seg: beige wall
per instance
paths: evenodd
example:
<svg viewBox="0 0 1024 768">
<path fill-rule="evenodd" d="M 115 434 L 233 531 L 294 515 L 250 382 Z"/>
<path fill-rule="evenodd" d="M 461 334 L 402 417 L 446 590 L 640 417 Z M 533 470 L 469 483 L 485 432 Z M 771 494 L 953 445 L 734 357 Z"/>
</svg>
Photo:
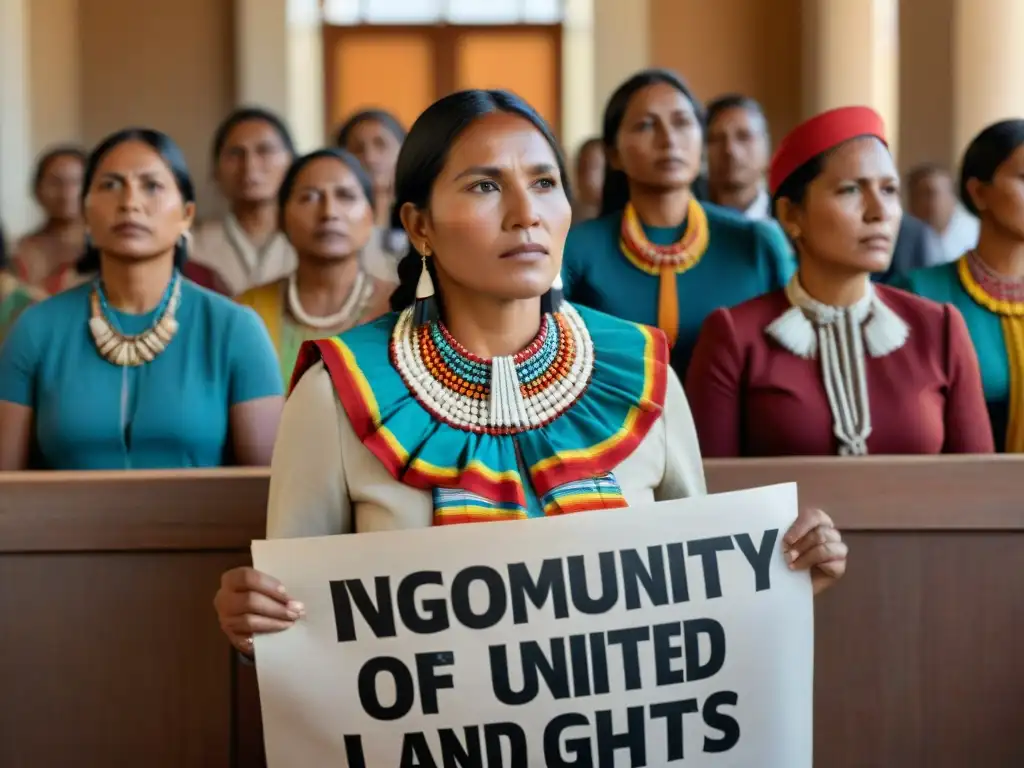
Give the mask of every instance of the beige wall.
<svg viewBox="0 0 1024 768">
<path fill-rule="evenodd" d="M 209 145 L 215 126 L 234 105 L 234 33 L 232 0 L 177 0 L 157 3 L 134 0 L 83 0 L 79 21 L 81 53 L 81 123 L 84 140 L 91 142 L 128 125 L 142 125 L 157 128 L 171 135 L 185 151 L 200 197 L 201 209 L 204 213 L 216 209 L 218 201 L 210 178 Z"/>
<path fill-rule="evenodd" d="M 93 142 L 127 123 L 142 123 L 165 129 L 184 147 L 199 187 L 204 214 L 222 210 L 209 178 L 209 142 L 216 123 L 239 99 L 261 101 L 295 119 L 309 112 L 310 135 L 302 143 L 315 142 L 322 121 L 315 119 L 317 104 L 305 103 L 318 89 L 311 79 L 302 104 L 294 104 L 291 82 L 316 62 L 313 53 L 292 51 L 300 38 L 282 27 L 293 24 L 294 9 L 303 9 L 313 0 L 176 0 L 170 3 L 133 0 L 0 0 L 3 48 L 0 53 L 4 126 L 0 127 L 4 212 L 14 229 L 24 228 L 30 210 L 18 197 L 25 190 L 32 157 L 47 145 L 67 141 Z M 814 84 L 802 35 L 802 0 L 570 0 L 572 22 L 566 32 L 565 109 L 572 111 L 565 121 L 570 148 L 600 125 L 600 114 L 611 91 L 632 72 L 649 65 L 665 66 L 682 72 L 703 100 L 734 90 L 761 100 L 776 138 L 804 117 L 803 96 Z M 925 159 L 955 163 L 952 17 L 958 0 L 900 0 L 898 160 L 902 169 Z M 263 16 L 241 13 L 236 25 L 235 8 L 259 9 Z M 14 27 L 25 24 L 24 37 Z M 254 19 L 276 22 L 259 26 Z M 265 70 L 270 61 L 277 75 Z"/>
<path fill-rule="evenodd" d="M 80 0 L 31 0 L 28 5 L 29 15 L 29 80 L 31 92 L 31 123 L 33 155 L 37 155 L 52 144 L 81 143 L 80 62 L 80 49 L 77 25 Z"/>
<path fill-rule="evenodd" d="M 952 19 L 955 0 L 900 0 L 900 134 L 898 163 L 903 172 L 918 163 L 926 161 L 949 163 L 954 161 L 953 135 L 952 50 Z"/>
<path fill-rule="evenodd" d="M 709 100 L 728 92 L 739 92 L 753 97 L 762 103 L 774 136 L 782 135 L 801 119 L 801 1 L 794 0 L 650 0 L 650 58 L 652 64 L 673 69 L 683 74 L 700 99 Z"/>
</svg>

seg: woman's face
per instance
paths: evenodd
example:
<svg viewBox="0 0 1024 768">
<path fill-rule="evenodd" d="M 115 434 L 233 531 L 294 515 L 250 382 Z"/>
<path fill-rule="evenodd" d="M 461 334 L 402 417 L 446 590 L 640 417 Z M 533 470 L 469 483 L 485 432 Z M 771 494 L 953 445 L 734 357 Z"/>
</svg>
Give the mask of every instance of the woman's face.
<svg viewBox="0 0 1024 768">
<path fill-rule="evenodd" d="M 482 117 L 465 130 L 451 147 L 446 163 L 433 186 L 428 209 L 421 212 L 410 204 L 403 206 L 402 219 L 413 244 L 421 253 L 425 244 L 433 255 L 442 291 L 451 293 L 454 289 L 488 296 L 502 302 L 539 297 L 550 289 L 561 267 L 563 250 L 572 215 L 554 150 L 536 127 L 520 116 L 499 112 Z"/>
<path fill-rule="evenodd" d="M 330 157 L 320 157 L 306 164 L 298 175 L 284 210 L 284 231 L 300 257 L 328 260 L 343 259 L 358 253 L 369 241 L 373 228 L 373 210 L 355 174 L 340 160 Z"/>
<path fill-rule="evenodd" d="M 142 260 L 173 254 L 174 245 L 190 228 L 194 214 L 194 204 L 184 202 L 171 171 L 160 155 L 145 142 L 127 141 L 111 149 L 99 163 L 84 202 L 85 221 L 94 244 L 103 254 L 126 260 Z"/>
<path fill-rule="evenodd" d="M 72 155 L 58 155 L 47 162 L 40 177 L 35 196 L 50 221 L 71 221 L 79 218 L 81 214 L 81 189 L 85 165 L 79 157 Z"/>
<path fill-rule="evenodd" d="M 968 183 L 968 190 L 983 221 L 989 222 L 1018 239 L 1024 240 L 1024 144 L 1000 164 L 990 183 L 984 183 L 972 178 Z"/>
<path fill-rule="evenodd" d="M 609 159 L 612 167 L 623 171 L 633 184 L 658 191 L 668 191 L 688 187 L 700 172 L 703 136 L 699 120 L 689 99 L 671 84 L 657 83 L 639 90 L 631 97 L 616 138 L 615 146 Z"/>
<path fill-rule="evenodd" d="M 808 186 L 802 205 L 796 206 L 786 201 L 780 206 L 779 217 L 788 234 L 797 242 L 802 258 L 812 258 L 847 272 L 882 272 L 890 265 L 902 215 L 898 175 L 889 150 L 876 138 L 867 137 L 848 141 L 830 153 L 824 163 L 822 171 Z"/>
<path fill-rule="evenodd" d="M 345 149 L 355 155 L 370 175 L 375 191 L 380 192 L 391 190 L 393 184 L 398 155 L 401 147 L 401 141 L 380 121 L 372 119 L 363 119 L 352 128 L 347 138 Z"/>
<path fill-rule="evenodd" d="M 216 177 L 223 193 L 231 202 L 254 203 L 265 203 L 275 199 L 281 183 L 292 160 L 292 156 L 278 131 L 264 120 L 254 119 L 241 122 L 230 130 L 219 155 L 216 173 Z"/>
</svg>

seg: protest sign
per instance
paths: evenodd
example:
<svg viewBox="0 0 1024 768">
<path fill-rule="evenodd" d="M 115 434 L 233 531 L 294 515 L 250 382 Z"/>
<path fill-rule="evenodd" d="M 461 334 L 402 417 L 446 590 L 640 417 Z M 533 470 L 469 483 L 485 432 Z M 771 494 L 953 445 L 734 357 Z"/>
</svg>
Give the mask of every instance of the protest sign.
<svg viewBox="0 0 1024 768">
<path fill-rule="evenodd" d="M 413 768 L 617 767 L 674 765 L 811 768 L 813 623 L 810 577 L 787 568 L 781 539 L 797 515 L 796 485 L 783 485 L 707 497 L 531 521 L 459 525 L 425 530 L 253 542 L 254 566 L 280 579 L 292 597 L 305 603 L 307 616 L 283 633 L 258 637 L 255 648 L 269 768 Z"/>
</svg>

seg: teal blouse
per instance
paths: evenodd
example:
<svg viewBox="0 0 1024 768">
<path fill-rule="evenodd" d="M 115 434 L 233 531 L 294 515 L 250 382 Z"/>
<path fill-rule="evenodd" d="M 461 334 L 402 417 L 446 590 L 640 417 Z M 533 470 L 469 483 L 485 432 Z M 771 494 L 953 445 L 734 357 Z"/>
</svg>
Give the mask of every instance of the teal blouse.
<svg viewBox="0 0 1024 768">
<path fill-rule="evenodd" d="M 1004 451 L 1009 414 L 1010 368 L 1006 345 L 1000 317 L 977 303 L 967 294 L 958 276 L 958 261 L 915 271 L 904 277 L 895 279 L 893 285 L 934 301 L 953 304 L 963 315 L 979 361 L 987 405 L 997 450 Z"/>
<path fill-rule="evenodd" d="M 24 311 L 0 350 L 0 400 L 31 407 L 35 416 L 32 467 L 50 469 L 120 469 L 214 467 L 230 463 L 229 407 L 261 397 L 281 395 L 283 389 L 276 357 L 265 327 L 253 311 L 184 279 L 176 317 L 180 328 L 164 352 L 150 363 L 132 368 L 116 366 L 99 356 L 88 328 L 90 283 L 54 296 Z M 143 316 L 109 311 L 121 332 L 132 335 L 144 332 L 156 322 L 156 310 Z"/>
<path fill-rule="evenodd" d="M 679 328 L 672 354 L 672 365 L 680 376 L 684 376 L 703 321 L 711 312 L 720 307 L 729 307 L 785 286 L 795 270 L 796 264 L 793 252 L 776 222 L 752 221 L 735 212 L 710 204 L 702 203 L 707 215 L 709 230 L 709 246 L 698 264 L 677 277 L 679 297 Z M 620 249 L 621 212 L 582 223 L 570 230 L 565 247 L 562 278 L 566 299 L 629 321 L 653 326 L 657 325 L 659 277 L 642 272 L 630 263 Z M 681 239 L 686 228 L 685 222 L 678 228 L 643 227 L 647 238 L 657 245 L 668 245 Z"/>
</svg>

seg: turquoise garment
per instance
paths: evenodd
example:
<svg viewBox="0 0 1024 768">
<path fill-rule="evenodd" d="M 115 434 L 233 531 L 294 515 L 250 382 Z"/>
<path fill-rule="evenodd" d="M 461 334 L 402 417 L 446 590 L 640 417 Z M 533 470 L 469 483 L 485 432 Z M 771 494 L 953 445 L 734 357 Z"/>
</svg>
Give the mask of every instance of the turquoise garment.
<svg viewBox="0 0 1024 768">
<path fill-rule="evenodd" d="M 307 342 L 300 352 L 293 382 L 322 359 L 356 436 L 397 481 L 433 492 L 436 524 L 524 518 L 626 506 L 613 470 L 633 452 L 663 413 L 668 373 L 668 351 L 663 334 L 590 310 L 563 305 L 560 315 L 574 328 L 581 321 L 596 351 L 589 379 L 569 378 L 566 371 L 541 366 L 530 380 L 530 361 L 520 362 L 519 380 L 528 388 L 532 382 L 544 382 L 536 396 L 556 395 L 563 384 L 580 384 L 580 393 L 561 414 L 539 426 L 506 433 L 456 426 L 434 407 L 439 402 L 449 402 L 441 387 L 418 394 L 394 361 L 403 359 L 397 338 L 411 320 L 411 308 L 401 316 L 390 314 L 330 339 Z M 440 361 L 437 368 L 454 374 L 445 381 L 471 381 L 472 362 L 456 368 Z M 557 327 L 544 336 L 557 344 Z M 573 346 L 577 351 L 588 345 L 585 340 Z"/>
<path fill-rule="evenodd" d="M 1010 370 L 1005 340 L 1000 317 L 975 302 L 964 289 L 957 272 L 959 261 L 915 271 L 894 281 L 893 285 L 937 302 L 953 304 L 963 316 L 979 360 L 985 396 L 997 451 L 1004 451 L 1009 414 Z"/>
<path fill-rule="evenodd" d="M 32 467 L 52 469 L 121 469 L 215 467 L 230 463 L 229 406 L 283 392 L 276 357 L 265 327 L 253 311 L 183 279 L 177 318 L 180 328 L 166 350 L 152 362 L 135 368 L 121 368 L 100 357 L 88 329 L 91 283 L 54 296 L 24 311 L 0 350 L 0 399 L 30 407 L 36 412 Z M 141 334 L 156 322 L 156 311 L 141 316 L 112 311 L 111 318 L 124 334 Z"/>
<path fill-rule="evenodd" d="M 797 266 L 792 250 L 776 223 L 747 220 L 740 213 L 702 202 L 707 215 L 709 230 L 709 247 L 696 266 L 677 276 L 679 299 L 679 329 L 671 363 L 680 377 L 684 376 L 703 321 L 715 309 L 734 305 L 785 286 Z M 629 262 L 620 249 L 621 214 L 617 213 L 577 225 L 570 230 L 565 248 L 563 268 L 564 291 L 567 299 L 633 322 L 657 326 L 659 278 L 642 271 Z M 643 227 L 651 243 L 666 245 L 678 242 L 687 228 L 685 224 L 676 228 Z"/>
</svg>

